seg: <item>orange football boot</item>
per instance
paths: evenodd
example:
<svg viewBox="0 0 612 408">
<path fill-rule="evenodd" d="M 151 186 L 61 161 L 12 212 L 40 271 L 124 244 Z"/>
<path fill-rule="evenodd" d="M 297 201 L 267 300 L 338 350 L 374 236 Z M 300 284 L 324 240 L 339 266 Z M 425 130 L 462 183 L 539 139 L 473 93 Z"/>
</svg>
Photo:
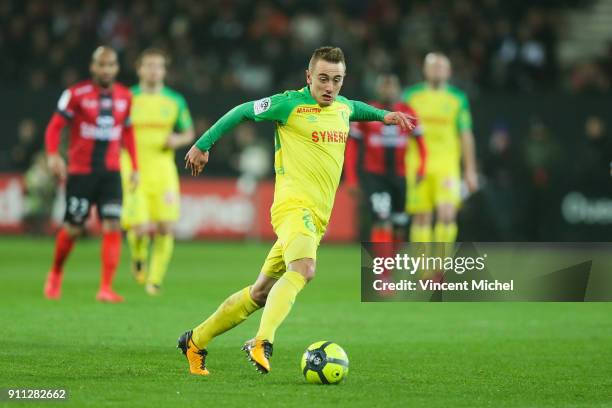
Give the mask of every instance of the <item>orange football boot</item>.
<svg viewBox="0 0 612 408">
<path fill-rule="evenodd" d="M 248 360 L 252 362 L 255 367 L 261 374 L 265 374 L 269 373 L 271 369 L 270 365 L 270 361 L 273 351 L 273 345 L 267 340 L 259 340 L 253 339 L 246 342 L 242 348 L 242 350 L 246 352 Z"/>
<path fill-rule="evenodd" d="M 192 339 L 192 329 L 182 334 L 179 338 L 177 348 L 181 349 L 183 354 L 185 355 L 188 361 L 191 374 L 205 376 L 210 374 L 206 367 L 206 357 L 208 353 L 206 349 L 199 349 L 194 343 Z"/>
</svg>

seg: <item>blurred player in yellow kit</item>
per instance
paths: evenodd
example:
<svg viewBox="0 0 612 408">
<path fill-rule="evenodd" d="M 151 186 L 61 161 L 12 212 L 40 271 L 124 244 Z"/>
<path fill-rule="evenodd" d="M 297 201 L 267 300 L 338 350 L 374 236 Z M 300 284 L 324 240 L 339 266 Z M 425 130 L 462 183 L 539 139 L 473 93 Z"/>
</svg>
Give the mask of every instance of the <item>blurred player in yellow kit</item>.
<svg viewBox="0 0 612 408">
<path fill-rule="evenodd" d="M 189 144 L 195 139 L 191 116 L 183 96 L 164 85 L 168 58 L 162 50 L 152 48 L 143 51 L 137 62 L 137 69 L 139 84 L 131 88 L 133 99 L 131 118 L 135 131 L 136 145 L 139 156 L 140 174 L 141 182 L 135 191 L 129 188 L 129 179 L 132 168 L 125 151 L 122 156 L 121 169 L 124 192 L 124 209 L 122 217 L 122 225 L 126 230 L 132 257 L 132 267 L 134 275 L 139 283 L 146 283 L 146 291 L 151 295 L 158 295 L 173 251 L 174 242 L 173 227 L 179 216 L 180 202 L 178 173 L 175 163 L 175 149 Z M 153 237 L 152 250 L 149 267 L 147 265 L 150 236 Z"/>
<path fill-rule="evenodd" d="M 407 211 L 413 216 L 409 239 L 413 242 L 455 242 L 457 234 L 456 216 L 460 201 L 461 160 L 463 159 L 463 176 L 468 190 L 473 193 L 478 187 L 474 147 L 474 137 L 472 131 L 472 120 L 467 97 L 463 92 L 447 83 L 451 73 L 450 62 L 445 55 L 438 53 L 429 53 L 424 60 L 424 70 L 425 82 L 409 87 L 404 93 L 403 101 L 415 110 L 420 119 L 428 149 L 428 164 L 426 173 L 422 180 L 417 179 L 418 162 L 415 148 L 408 148 L 407 153 Z M 432 231 L 433 211 L 436 215 L 436 222 Z"/>
</svg>

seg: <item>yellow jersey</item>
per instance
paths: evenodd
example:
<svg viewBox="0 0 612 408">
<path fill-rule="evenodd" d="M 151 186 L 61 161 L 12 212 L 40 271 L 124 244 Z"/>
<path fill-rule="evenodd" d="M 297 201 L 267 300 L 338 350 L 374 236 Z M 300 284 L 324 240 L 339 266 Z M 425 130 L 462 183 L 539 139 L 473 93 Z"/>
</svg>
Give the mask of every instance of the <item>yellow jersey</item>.
<svg viewBox="0 0 612 408">
<path fill-rule="evenodd" d="M 204 151 L 208 150 L 219 137 L 244 120 L 265 121 L 275 121 L 275 167 L 276 179 L 274 201 L 271 210 L 273 220 L 276 213 L 292 207 L 305 207 L 311 209 L 322 226 L 326 226 L 329 220 L 343 165 L 345 147 L 348 137 L 350 121 L 381 121 L 387 112 L 358 101 L 353 101 L 339 95 L 330 106 L 320 106 L 312 96 L 309 87 L 296 91 L 289 91 L 269 97 L 239 105 L 226 114 L 217 122 L 196 142 L 196 146 Z"/>
<path fill-rule="evenodd" d="M 425 83 L 421 83 L 405 89 L 402 100 L 413 108 L 418 115 L 423 131 L 428 153 L 427 169 L 433 171 L 459 168 L 461 155 L 461 132 L 472 129 L 472 120 L 468 100 L 465 94 L 455 87 L 448 85 L 436 90 Z M 413 140 L 407 152 L 408 169 L 415 171 L 419 162 L 418 151 Z"/>
<path fill-rule="evenodd" d="M 152 186 L 158 184 L 161 179 L 165 178 L 179 180 L 175 162 L 175 154 L 173 149 L 164 148 L 168 137 L 174 131 L 182 132 L 192 127 L 192 119 L 184 98 L 178 93 L 166 87 L 156 93 L 149 93 L 143 92 L 139 85 L 131 88 L 133 96 L 131 114 L 130 118 L 134 128 L 140 175 L 140 183 L 144 186 Z M 122 170 L 127 169 L 131 172 L 131 165 L 125 152 L 122 153 Z"/>
</svg>

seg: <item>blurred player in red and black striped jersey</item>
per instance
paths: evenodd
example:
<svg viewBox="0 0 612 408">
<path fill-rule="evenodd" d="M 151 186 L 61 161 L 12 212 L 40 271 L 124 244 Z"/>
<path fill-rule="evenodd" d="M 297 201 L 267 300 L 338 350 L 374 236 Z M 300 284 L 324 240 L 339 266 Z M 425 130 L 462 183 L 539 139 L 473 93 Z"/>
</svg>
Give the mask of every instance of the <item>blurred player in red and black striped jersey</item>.
<svg viewBox="0 0 612 408">
<path fill-rule="evenodd" d="M 112 290 L 112 281 L 119 262 L 121 246 L 120 222 L 122 197 L 119 157 L 122 145 L 129 152 L 133 167 L 137 169 L 137 163 L 133 130 L 130 123 L 131 93 L 127 88 L 114 82 L 119 69 L 116 51 L 107 47 L 98 47 L 93 53 L 90 68 L 92 79 L 77 84 L 64 91 L 58 102 L 58 109 L 49 122 L 45 136 L 45 141 L 49 168 L 61 183 L 66 180 L 66 206 L 64 224 L 57 235 L 53 263 L 45 285 L 44 294 L 49 299 L 58 299 L 61 294 L 61 285 L 64 263 L 72 249 L 76 238 L 82 233 L 92 205 L 96 204 L 99 217 L 102 221 L 103 238 L 101 248 L 102 277 L 97 299 L 104 302 L 119 302 L 124 299 Z M 67 171 L 65 162 L 58 152 L 62 128 L 70 126 Z M 138 182 L 138 172 L 132 176 L 133 186 Z"/>
<path fill-rule="evenodd" d="M 379 75 L 377 82 L 378 101 L 369 104 L 389 111 L 401 111 L 415 118 L 416 127 L 410 132 L 403 131 L 397 126 L 386 126 L 380 122 L 354 122 L 351 127 L 350 136 L 346 147 L 345 170 L 347 186 L 354 192 L 360 192 L 368 202 L 372 221 L 370 236 L 370 242 L 382 242 L 405 241 L 408 216 L 405 212 L 406 189 L 405 184 L 405 155 L 409 136 L 415 137 L 420 157 L 419 174 L 423 175 L 425 171 L 427 152 L 416 113 L 405 103 L 399 102 L 401 89 L 397 76 L 390 74 Z M 360 164 L 362 169 L 360 181 L 358 168 Z M 361 165 L 358 157 L 362 156 Z"/>
</svg>

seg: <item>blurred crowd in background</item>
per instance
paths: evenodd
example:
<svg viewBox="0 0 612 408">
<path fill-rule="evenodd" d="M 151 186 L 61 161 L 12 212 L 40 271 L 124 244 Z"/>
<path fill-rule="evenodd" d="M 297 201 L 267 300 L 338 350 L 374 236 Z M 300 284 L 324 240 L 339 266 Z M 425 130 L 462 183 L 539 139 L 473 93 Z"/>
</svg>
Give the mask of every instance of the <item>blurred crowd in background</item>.
<svg viewBox="0 0 612 408">
<path fill-rule="evenodd" d="M 382 71 L 395 71 L 406 84 L 419 80 L 423 52 L 438 50 L 448 53 L 454 64 L 455 82 L 472 94 L 480 90 L 502 90 L 525 91 L 553 90 L 610 92 L 612 79 L 612 44 L 605 55 L 567 67 L 560 67 L 557 48 L 560 36 L 565 27 L 564 12 L 589 5 L 588 0 L 544 0 L 522 1 L 482 0 L 331 0 L 273 0 L 260 1 L 236 0 L 190 0 L 82 1 L 0 0 L 0 53 L 4 56 L 0 71 L 0 82 L 36 89 L 57 84 L 68 86 L 87 74 L 87 65 L 93 45 L 101 43 L 110 44 L 119 51 L 124 69 L 120 78 L 127 81 L 135 79 L 131 69 L 140 50 L 153 44 L 171 51 L 175 63 L 169 83 L 177 87 L 201 91 L 239 90 L 265 93 L 301 85 L 305 62 L 313 49 L 322 44 L 333 44 L 343 48 L 348 58 L 349 74 L 346 85 L 349 90 L 371 89 L 376 74 Z"/>
</svg>

